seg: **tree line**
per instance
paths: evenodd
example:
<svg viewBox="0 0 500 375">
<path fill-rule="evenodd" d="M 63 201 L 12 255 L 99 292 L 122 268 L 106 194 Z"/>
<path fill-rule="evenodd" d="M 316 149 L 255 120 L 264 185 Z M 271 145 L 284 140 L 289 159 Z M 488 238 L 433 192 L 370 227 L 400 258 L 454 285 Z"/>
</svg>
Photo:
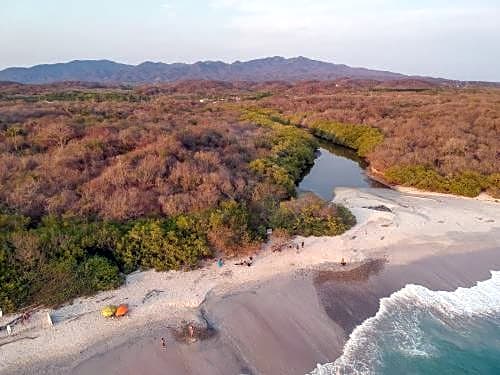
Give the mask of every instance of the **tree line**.
<svg viewBox="0 0 500 375">
<path fill-rule="evenodd" d="M 0 304 L 6 312 L 34 305 L 58 305 L 76 297 L 114 288 L 123 282 L 125 275 L 138 269 L 173 270 L 191 270 L 214 256 L 234 257 L 252 253 L 266 240 L 267 229 L 271 228 L 282 235 L 333 235 L 342 233 L 355 223 L 354 217 L 343 207 L 331 205 L 314 196 L 296 197 L 296 185 L 313 164 L 317 143 L 310 133 L 274 118 L 265 122 L 243 116 L 241 110 L 202 104 L 190 97 L 155 93 L 149 100 L 138 103 L 125 101 L 89 102 L 85 100 L 28 103 L 22 100 L 0 103 L 0 116 L 3 120 L 0 147 Z"/>
</svg>

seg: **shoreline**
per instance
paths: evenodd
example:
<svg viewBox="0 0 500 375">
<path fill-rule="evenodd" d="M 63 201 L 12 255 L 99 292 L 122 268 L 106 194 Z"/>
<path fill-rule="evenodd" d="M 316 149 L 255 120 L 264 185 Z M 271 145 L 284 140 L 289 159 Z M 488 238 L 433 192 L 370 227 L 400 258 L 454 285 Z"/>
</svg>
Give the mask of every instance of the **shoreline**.
<svg viewBox="0 0 500 375">
<path fill-rule="evenodd" d="M 489 267 L 500 270 L 500 260 L 497 255 L 498 249 L 457 254 L 454 258 L 443 256 L 432 256 L 404 265 L 392 265 L 381 259 L 363 262 L 346 269 L 336 265 L 325 265 L 313 270 L 297 271 L 260 283 L 242 286 L 228 294 L 216 294 L 209 296 L 201 308 L 205 317 L 217 331 L 216 337 L 203 342 L 187 345 L 175 342 L 171 336 L 168 327 L 157 326 L 138 336 L 132 337 L 124 344 L 94 356 L 74 367 L 68 368 L 74 375 L 91 375 L 99 371 L 111 374 L 136 373 L 143 370 L 148 374 L 160 374 L 167 368 L 171 374 L 196 374 L 202 372 L 206 374 L 307 374 L 319 364 L 331 363 L 342 354 L 343 348 L 353 330 L 378 312 L 380 300 L 403 288 L 409 274 L 411 282 L 436 290 L 452 291 L 459 287 L 469 288 L 490 277 Z M 159 338 L 168 337 L 168 350 L 162 351 L 159 344 Z M 477 265 L 471 270 L 469 264 L 473 258 Z M 451 275 L 460 272 L 460 277 Z"/>
<path fill-rule="evenodd" d="M 359 280 L 342 280 L 329 272 L 330 276 L 324 275 L 318 283 L 318 294 L 329 317 L 342 327 L 348 336 L 340 361 L 336 362 L 340 356 L 326 362 L 319 363 L 307 373 L 313 374 L 334 373 L 344 373 L 345 366 L 350 369 L 354 368 L 363 369 L 371 368 L 379 359 L 378 355 L 364 353 L 376 350 L 378 340 L 392 340 L 391 335 L 399 332 L 407 326 L 404 319 L 387 328 L 388 319 L 396 318 L 407 303 L 421 313 L 417 307 L 419 303 L 429 303 L 414 295 L 410 301 L 406 293 L 410 290 L 425 290 L 424 295 L 449 294 L 468 295 L 481 284 L 492 281 L 495 272 L 500 271 L 499 247 L 488 250 L 457 254 L 452 257 L 446 256 L 431 256 L 403 265 L 389 265 L 381 271 L 377 271 L 377 266 L 368 279 Z M 414 350 L 415 342 L 408 343 L 403 341 L 404 352 Z M 418 340 L 418 333 L 411 330 L 402 337 Z M 379 324 L 381 319 L 385 319 L 384 329 L 381 330 Z M 416 331 L 422 322 L 417 318 Z M 377 338 L 370 336 L 375 333 L 380 334 Z M 499 308 L 497 304 L 491 307 Z M 385 333 L 385 329 L 392 333 Z M 406 348 L 407 343 L 411 349 Z"/>
<path fill-rule="evenodd" d="M 272 288 L 277 279 L 286 284 L 290 278 L 296 283 L 297 297 L 309 296 L 311 309 L 301 314 L 313 313 L 323 325 L 311 325 L 302 332 L 305 341 L 307 331 L 330 332 L 328 339 L 322 339 L 321 344 L 310 343 L 316 349 L 308 354 L 331 363 L 345 342 L 345 330 L 328 318 L 329 308 L 318 309 L 319 297 L 310 291 L 315 289 L 310 280 L 305 284 L 298 282 L 295 270 L 303 269 L 308 274 L 313 269 L 338 262 L 342 256 L 351 264 L 375 258 L 389 259 L 390 268 L 412 264 L 424 259 L 456 258 L 457 254 L 479 254 L 481 250 L 500 248 L 500 206 L 493 202 L 476 199 L 425 194 L 406 194 L 391 190 L 365 189 L 335 189 L 335 202 L 344 204 L 353 211 L 358 221 L 355 227 L 341 236 L 304 239 L 306 246 L 299 254 L 290 249 L 278 254 L 265 250 L 258 254 L 252 267 L 235 266 L 230 263 L 219 270 L 215 264 L 196 271 L 159 273 L 152 271 L 130 274 L 124 287 L 88 298 L 81 298 L 56 310 L 43 310 L 34 315 L 27 326 L 15 331 L 13 336 L 0 335 L 0 345 L 4 359 L 0 365 L 0 374 L 29 373 L 44 373 L 43 367 L 50 373 L 66 373 L 60 364 L 69 360 L 75 364 L 96 355 L 103 358 L 131 340 L 136 341 L 144 331 L 167 324 L 174 326 L 184 319 L 199 320 L 202 309 L 210 313 L 210 319 L 217 323 L 226 311 L 206 308 L 214 301 L 226 301 L 220 305 L 237 306 L 252 300 L 253 293 L 241 297 L 235 290 L 256 288 L 269 291 L 270 296 L 282 298 L 283 306 L 292 305 L 299 309 L 295 299 L 277 295 Z M 189 347 L 213 354 L 217 352 L 233 355 L 223 338 L 223 334 L 236 337 L 237 325 L 224 331 L 219 324 L 220 336 Z M 119 320 L 106 320 L 98 314 L 103 304 L 127 302 L 131 306 L 130 317 Z M 183 356 L 189 354 L 194 363 L 204 363 L 213 357 L 200 355 L 201 360 L 197 362 L 190 350 L 174 344 L 172 363 L 177 359 L 181 367 L 186 365 Z M 444 277 L 449 284 L 478 282 L 467 277 L 474 273 L 467 268 L 459 275 L 451 268 Z M 231 371 L 243 365 L 253 367 L 252 358 L 234 358 L 226 367 L 232 365 Z M 268 321 L 276 325 L 280 315 L 271 308 L 273 298 L 269 297 L 266 311 L 275 318 Z M 281 353 L 298 353 L 296 338 L 286 342 L 287 349 Z M 55 319 L 55 327 L 47 327 L 42 319 L 48 311 Z M 299 315 L 291 314 L 298 323 L 306 324 Z M 390 211 L 380 211 L 373 207 L 384 205 Z M 251 357 L 252 349 L 238 351 Z M 27 339 L 11 343 L 6 341 L 23 337 Z M 261 327 L 256 323 L 254 332 L 262 333 Z M 297 354 L 297 359 L 304 363 L 308 361 Z M 212 339 L 220 346 L 214 351 Z M 0 323 L 5 321 L 10 317 L 2 317 Z M 293 331 L 294 323 L 286 329 Z M 238 345 L 245 346 L 243 340 Z M 337 347 L 336 351 L 327 348 Z"/>
</svg>

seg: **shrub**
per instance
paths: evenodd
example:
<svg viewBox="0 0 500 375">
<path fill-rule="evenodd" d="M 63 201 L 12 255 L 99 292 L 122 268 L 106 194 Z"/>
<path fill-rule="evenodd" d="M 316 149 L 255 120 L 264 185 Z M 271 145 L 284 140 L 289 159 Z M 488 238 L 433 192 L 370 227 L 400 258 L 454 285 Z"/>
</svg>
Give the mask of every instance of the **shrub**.
<svg viewBox="0 0 500 375">
<path fill-rule="evenodd" d="M 186 216 L 180 216 L 174 219 L 146 219 L 135 222 L 117 244 L 116 255 L 126 272 L 130 272 L 138 268 L 153 268 L 160 271 L 195 267 L 201 258 L 211 255 L 206 235 L 201 231 L 194 218 Z"/>
<path fill-rule="evenodd" d="M 419 165 L 414 166 L 408 166 L 400 167 L 398 166 L 392 167 L 385 171 L 384 175 L 388 182 L 408 186 L 412 186 L 424 190 L 429 190 L 441 192 L 446 192 L 446 186 L 447 182 L 445 178 L 437 173 L 435 170 Z"/>
<path fill-rule="evenodd" d="M 265 98 L 268 97 L 272 96 L 272 93 L 268 92 L 256 92 L 254 95 L 247 97 L 247 99 L 252 100 L 260 100 Z"/>
<path fill-rule="evenodd" d="M 53 216 L 47 216 L 42 218 L 40 225 L 33 231 L 39 239 L 39 245 L 48 259 L 74 258 L 78 261 L 83 260 L 89 254 L 100 254 L 111 258 L 114 246 L 121 234 L 118 226 L 110 222 L 96 221 L 97 222 L 72 219 L 64 219 Z"/>
<path fill-rule="evenodd" d="M 479 195 L 484 189 L 494 193 L 498 177 L 494 174 L 488 177 L 472 171 L 465 171 L 454 175 L 446 176 L 440 175 L 437 171 L 432 168 L 420 165 L 410 165 L 408 166 L 397 166 L 391 167 L 385 171 L 384 175 L 388 182 L 405 186 L 415 187 L 419 189 L 472 197 Z"/>
<path fill-rule="evenodd" d="M 123 281 L 123 277 L 120 273 L 118 267 L 107 259 L 101 256 L 92 256 L 78 266 L 77 277 L 81 280 L 82 286 L 81 294 L 91 294 L 99 291 L 112 289 L 118 287 Z"/>
<path fill-rule="evenodd" d="M 290 125 L 290 120 L 283 117 L 277 113 L 270 110 L 258 109 L 244 111 L 242 118 L 246 121 L 250 121 L 257 124 L 271 129 L 270 133 L 264 142 L 270 146 L 270 155 L 265 158 L 256 159 L 250 163 L 250 169 L 259 175 L 269 179 L 275 184 L 284 187 L 290 197 L 295 195 L 295 186 L 310 168 L 314 162 L 315 154 L 318 144 L 314 138 L 307 132 L 294 126 Z"/>
<path fill-rule="evenodd" d="M 0 219 L 0 278 L 0 304 L 4 310 L 11 311 L 30 304 L 57 305 L 77 296 L 90 294 L 116 287 L 122 282 L 122 277 L 114 260 L 112 252 L 114 243 L 119 236 L 113 225 L 103 222 L 88 223 L 84 221 L 68 220 L 52 217 L 46 217 L 34 228 L 27 227 L 29 219 L 16 215 L 1 214 Z"/>
<path fill-rule="evenodd" d="M 250 109 L 244 109 L 242 113 L 241 119 L 261 126 L 273 127 L 277 123 L 282 124 L 288 122 L 283 118 L 277 112 L 272 110 L 260 108 L 252 108 Z"/>
<path fill-rule="evenodd" d="M 355 218 L 346 208 L 338 205 L 331 205 L 313 194 L 304 194 L 302 197 L 281 203 L 279 208 L 274 214 L 271 219 L 272 228 L 286 230 L 291 235 L 316 236 L 329 236 L 341 234 L 350 228 L 355 224 Z"/>
<path fill-rule="evenodd" d="M 318 137 L 337 144 L 351 148 L 357 151 L 359 156 L 364 157 L 374 150 L 377 146 L 383 142 L 384 137 L 381 131 L 376 128 L 364 125 L 345 124 L 340 122 L 320 121 L 313 124 L 311 127 L 313 134 Z"/>
<path fill-rule="evenodd" d="M 118 287 L 123 281 L 123 277 L 120 273 L 118 267 L 105 258 L 100 256 L 93 256 L 80 263 L 71 258 L 54 260 L 42 265 L 39 270 L 32 270 L 29 274 L 28 279 L 30 283 L 30 296 L 23 304 L 41 304 L 51 306 L 56 306 L 80 296 L 85 296 L 92 295 L 100 291 L 112 289 Z"/>
<path fill-rule="evenodd" d="M 29 297 L 22 305 L 40 304 L 48 306 L 55 306 L 67 301 L 80 295 L 80 291 L 83 289 L 77 276 L 78 262 L 74 259 L 64 259 L 52 260 L 47 263 L 42 264 L 38 269 L 29 271 L 27 277 L 29 284 Z"/>
<path fill-rule="evenodd" d="M 227 201 L 220 204 L 219 208 L 211 211 L 208 215 L 208 238 L 211 245 L 216 249 L 223 252 L 226 256 L 233 256 L 255 250 L 257 243 L 251 230 L 250 225 L 250 218 L 248 210 L 245 206 L 234 201 Z"/>
<path fill-rule="evenodd" d="M 466 196 L 470 197 L 474 197 L 480 194 L 483 189 L 487 188 L 488 182 L 487 178 L 476 172 L 468 171 L 464 171 L 464 172 L 448 178 L 448 187 L 449 192 L 453 194 Z"/>
<path fill-rule="evenodd" d="M 493 173 L 495 174 L 491 174 L 488 178 L 488 185 L 487 192 L 492 196 L 496 198 L 500 198 L 500 173 Z"/>
<path fill-rule="evenodd" d="M 289 196 L 293 196 L 295 193 L 295 181 L 293 177 L 285 168 L 278 165 L 276 161 L 271 158 L 265 158 L 261 159 L 256 159 L 250 163 L 250 168 L 256 173 L 261 176 L 271 180 L 272 183 L 283 187 Z"/>
<path fill-rule="evenodd" d="M 147 96 L 137 95 L 132 93 L 112 92 L 94 92 L 72 91 L 66 91 L 64 92 L 53 92 L 45 94 L 35 95 L 13 96 L 7 96 L 6 100 L 11 100 L 20 99 L 30 103 L 35 103 L 41 101 L 50 101 L 48 102 L 58 101 L 85 102 L 83 101 L 104 102 L 136 102 L 147 101 L 151 99 Z"/>
<path fill-rule="evenodd" d="M 25 279 L 20 271 L 20 266 L 12 257 L 12 252 L 10 247 L 4 237 L 0 235 L 0 307 L 7 313 L 15 311 L 18 307 L 22 306 L 27 297 L 28 291 L 28 287 Z"/>
<path fill-rule="evenodd" d="M 0 210 L 0 236 L 5 235 L 9 232 L 14 231 L 24 230 L 30 222 L 30 218 L 20 215 L 4 213 L 2 214 Z"/>
</svg>

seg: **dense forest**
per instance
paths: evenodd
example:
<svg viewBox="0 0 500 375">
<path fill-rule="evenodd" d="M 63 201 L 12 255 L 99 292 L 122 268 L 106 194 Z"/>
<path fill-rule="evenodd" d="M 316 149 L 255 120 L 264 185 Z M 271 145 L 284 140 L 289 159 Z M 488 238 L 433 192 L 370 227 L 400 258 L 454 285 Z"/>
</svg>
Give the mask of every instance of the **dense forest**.
<svg viewBox="0 0 500 375">
<path fill-rule="evenodd" d="M 316 135 L 358 150 L 359 154 L 367 159 L 373 172 L 390 183 L 416 187 L 421 189 L 475 197 L 484 190 L 494 197 L 500 197 L 500 89 L 484 87 L 454 88 L 435 86 L 412 81 L 386 84 L 368 81 L 340 81 L 331 83 L 313 82 L 284 86 L 274 95 L 263 99 L 258 105 L 278 112 L 292 122 L 309 129 Z"/>
<path fill-rule="evenodd" d="M 342 80 L 334 82 L 272 83 L 228 83 L 196 81 L 134 87 L 69 83 L 35 86 L 0 83 L 0 305 L 6 312 L 36 304 L 56 305 L 79 295 L 86 295 L 121 285 L 125 274 L 138 269 L 185 270 L 199 266 L 200 262 L 215 256 L 234 256 L 252 253 L 266 238 L 267 227 L 282 235 L 336 235 L 353 226 L 355 219 L 345 208 L 329 204 L 312 195 L 296 196 L 296 186 L 313 163 L 320 138 L 355 149 L 387 181 L 426 189 L 473 196 L 485 191 L 500 197 L 500 89 L 479 87 L 463 88 L 417 87 L 409 82 L 392 82 L 389 88 L 379 82 Z"/>
<path fill-rule="evenodd" d="M 80 295 L 86 295 L 121 285 L 125 274 L 137 269 L 186 270 L 198 266 L 202 260 L 215 256 L 237 256 L 254 252 L 266 238 L 267 229 L 272 228 L 281 235 L 333 235 L 342 233 L 354 224 L 354 218 L 346 209 L 329 204 L 313 196 L 296 197 L 295 186 L 314 162 L 317 142 L 308 131 L 276 122 L 263 125 L 242 119 L 243 109 L 231 106 L 238 100 L 252 103 L 267 95 L 245 90 L 245 99 L 229 94 L 216 85 L 201 83 L 195 88 L 170 87 L 112 88 L 61 85 L 28 87 L 5 84 L 0 100 L 0 305 L 5 312 L 36 304 L 54 305 Z"/>
</svg>

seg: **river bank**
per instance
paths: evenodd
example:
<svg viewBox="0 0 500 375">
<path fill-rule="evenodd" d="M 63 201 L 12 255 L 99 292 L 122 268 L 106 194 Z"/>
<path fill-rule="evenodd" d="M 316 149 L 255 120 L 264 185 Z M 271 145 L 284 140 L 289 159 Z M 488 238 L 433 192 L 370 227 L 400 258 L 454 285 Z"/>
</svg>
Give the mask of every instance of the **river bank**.
<svg viewBox="0 0 500 375">
<path fill-rule="evenodd" d="M 135 373 L 140 369 L 152 374 L 168 365 L 169 373 L 195 373 L 201 367 L 205 373 L 280 373 L 303 373 L 313 369 L 316 363 L 330 362 L 340 355 L 349 331 L 361 321 L 375 313 L 380 298 L 414 280 L 424 285 L 445 290 L 468 285 L 488 277 L 488 272 L 495 264 L 500 244 L 500 206 L 495 202 L 439 195 L 406 194 L 384 189 L 336 189 L 335 201 L 346 205 L 357 216 L 358 224 L 342 236 L 304 239 L 305 247 L 298 252 L 291 249 L 278 254 L 265 249 L 256 256 L 253 267 L 235 266 L 232 262 L 219 269 L 215 264 L 187 273 L 174 272 L 160 273 L 149 271 L 130 275 L 122 288 L 85 299 L 79 299 L 54 311 L 40 310 L 27 325 L 15 330 L 13 336 L 0 336 L 1 354 L 0 373 L 90 373 L 94 370 L 113 373 L 114 369 L 121 369 L 121 373 Z M 338 276 L 330 276 L 322 283 L 325 272 L 337 272 L 342 257 L 348 260 L 350 269 L 357 269 L 370 259 L 384 259 L 382 279 L 375 279 L 374 289 L 358 283 L 373 283 L 373 276 L 364 281 L 354 280 L 338 280 Z M 191 345 L 177 344 L 168 332 L 183 320 L 203 321 L 205 318 L 218 332 L 214 338 Z M 132 310 L 127 318 L 120 320 L 106 320 L 98 314 L 102 304 L 128 302 Z M 355 304 L 360 316 L 341 312 L 340 307 Z M 167 352 L 157 343 L 161 334 L 168 338 Z M 54 319 L 55 327 L 48 327 L 44 319 L 48 311 Z M 349 287 L 359 292 L 348 293 Z M 340 301 L 340 305 L 331 305 L 333 301 Z"/>
</svg>

